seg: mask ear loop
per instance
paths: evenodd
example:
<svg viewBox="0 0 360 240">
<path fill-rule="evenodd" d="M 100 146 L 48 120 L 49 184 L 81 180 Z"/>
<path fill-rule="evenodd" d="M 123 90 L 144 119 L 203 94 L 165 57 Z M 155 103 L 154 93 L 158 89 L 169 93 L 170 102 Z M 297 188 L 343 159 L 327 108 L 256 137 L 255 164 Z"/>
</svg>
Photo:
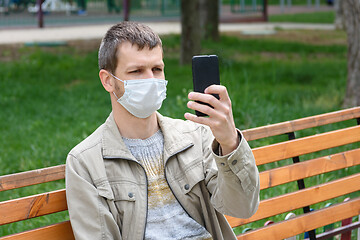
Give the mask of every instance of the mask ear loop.
<svg viewBox="0 0 360 240">
<path fill-rule="evenodd" d="M 117 100 L 118 102 L 119 99 L 115 93 L 114 91 L 113 93 Z"/>
<path fill-rule="evenodd" d="M 126 83 L 126 81 L 124 81 L 115 76 L 110 72 L 109 72 L 111 76 L 120 81 L 124 83 L 125 85 Z"/>
<path fill-rule="evenodd" d="M 124 88 L 126 84 L 126 81 L 124 81 L 115 76 L 110 72 L 109 72 L 111 76 L 117 80 L 118 80 L 124 83 Z M 117 100 L 118 102 L 119 99 L 114 91 L 113 93 Z"/>
</svg>

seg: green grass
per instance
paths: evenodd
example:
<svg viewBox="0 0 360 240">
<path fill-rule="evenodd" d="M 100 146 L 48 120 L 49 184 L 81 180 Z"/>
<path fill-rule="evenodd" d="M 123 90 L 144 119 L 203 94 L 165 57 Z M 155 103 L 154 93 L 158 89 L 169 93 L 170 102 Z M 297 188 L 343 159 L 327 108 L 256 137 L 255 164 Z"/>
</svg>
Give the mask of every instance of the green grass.
<svg viewBox="0 0 360 240">
<path fill-rule="evenodd" d="M 301 23 L 312 23 L 329 24 L 333 24 L 335 20 L 335 13 L 334 11 L 330 11 L 328 12 L 322 12 L 306 13 L 288 14 L 270 15 L 269 18 L 269 22 L 282 22 Z"/>
<path fill-rule="evenodd" d="M 294 5 L 298 5 L 307 6 L 307 0 L 291 0 L 291 4 Z M 222 4 L 229 4 L 233 3 L 238 4 L 241 2 L 238 0 L 222 0 Z M 280 0 L 268 0 L 268 5 L 275 5 L 279 6 L 280 4 Z M 320 3 L 321 5 L 325 5 L 326 3 L 326 1 L 325 0 L 321 0 Z M 262 2 L 262 0 L 256 0 L 257 4 L 263 3 Z M 245 1 L 246 4 L 250 4 L 253 2 L 251 1 Z M 284 4 L 287 5 L 288 0 L 284 0 Z M 315 2 L 316 1 L 312 0 L 312 6 L 314 6 Z"/>
<path fill-rule="evenodd" d="M 54 49 L 25 47 L 20 49 L 21 58 L 10 61 L 2 61 L 0 65 L 0 141 L 3 147 L 0 153 L 1 175 L 64 164 L 68 151 L 104 122 L 111 109 L 108 93 L 102 87 L 98 78 L 97 59 L 96 49 L 86 52 L 70 47 L 61 47 Z M 323 113 L 340 109 L 345 91 L 347 65 L 346 61 L 347 49 L 345 44 L 332 44 L 333 37 L 329 37 L 323 32 L 294 32 L 300 36 L 304 34 L 320 40 L 312 42 L 308 40 L 303 41 L 299 38 L 289 37 L 282 38 L 287 32 L 281 31 L 276 35 L 265 38 L 257 37 L 248 37 L 222 36 L 219 43 L 203 42 L 203 54 L 218 54 L 220 62 L 221 81 L 228 89 L 232 102 L 236 125 L 241 129 L 245 129 Z M 186 95 L 192 88 L 191 65 L 179 66 L 179 46 L 180 38 L 177 34 L 163 37 L 165 56 L 165 68 L 168 85 L 168 96 L 160 112 L 165 115 L 181 119 L 186 111 Z M 0 236 L 68 219 L 66 212 L 54 215 L 0 227 Z M 64 188 L 64 181 L 52 183 L 10 191 L 0 192 L 0 201 L 33 194 Z M 360 171 L 358 167 L 328 174 L 320 179 L 315 178 L 307 179 L 306 185 L 310 186 L 321 180 L 333 179 L 334 174 L 346 175 Z M 285 185 L 278 188 L 261 192 L 261 198 L 264 199 L 286 191 L 295 190 L 295 185 Z M 266 139 L 250 143 L 253 147 L 268 144 L 279 139 Z M 299 136 L 314 134 L 328 129 L 324 127 L 299 133 Z M 0 58 L 10 56 L 10 52 L 2 52 Z M 261 222 L 250 226 L 254 227 L 261 226 Z M 262 166 L 262 170 L 272 166 Z M 337 34 L 332 31 L 327 34 Z M 344 126 L 352 124 L 346 122 Z"/>
<path fill-rule="evenodd" d="M 294 5 L 300 5 L 307 6 L 308 1 L 306 0 L 291 0 L 291 4 Z M 280 5 L 280 0 L 268 0 L 268 4 L 271 5 Z M 323 0 L 320 0 L 320 4 L 323 5 L 327 4 L 327 1 Z M 313 7 L 316 1 L 312 0 L 311 1 Z M 289 0 L 284 0 L 284 4 L 286 5 L 288 1 Z"/>
</svg>

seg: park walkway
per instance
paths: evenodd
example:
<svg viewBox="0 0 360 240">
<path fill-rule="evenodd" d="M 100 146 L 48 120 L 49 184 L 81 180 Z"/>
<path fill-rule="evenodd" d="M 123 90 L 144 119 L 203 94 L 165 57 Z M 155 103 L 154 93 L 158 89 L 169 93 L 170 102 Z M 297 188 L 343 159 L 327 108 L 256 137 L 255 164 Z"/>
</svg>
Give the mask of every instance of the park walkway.
<svg viewBox="0 0 360 240">
<path fill-rule="evenodd" d="M 0 44 L 39 43 L 61 41 L 78 40 L 101 39 L 105 33 L 112 24 L 106 24 L 102 25 L 74 26 L 65 27 L 47 28 L 39 29 L 37 28 L 0 30 Z M 219 26 L 220 32 L 242 32 L 258 34 L 264 33 L 265 34 L 270 31 L 281 28 L 282 29 L 302 29 L 325 30 L 330 30 L 334 29 L 333 24 L 305 24 L 283 23 L 224 23 Z M 160 35 L 164 34 L 179 33 L 181 32 L 181 26 L 179 22 L 147 22 L 146 24 L 153 28 Z"/>
<path fill-rule="evenodd" d="M 40 43 L 60 41 L 80 40 L 99 39 L 101 38 L 112 24 L 94 24 L 92 25 L 75 25 L 52 27 L 46 27 L 41 29 L 37 28 L 26 28 L 0 29 L 0 44 L 13 44 L 36 43 Z M 244 32 L 258 34 L 271 32 L 278 28 L 285 29 L 305 29 L 326 30 L 330 30 L 334 29 L 333 24 L 305 24 L 283 23 L 220 23 L 220 32 Z M 151 21 L 146 23 L 151 27 L 159 34 L 181 33 L 181 26 L 179 21 Z M 305 12 L 328 11 L 334 10 L 329 6 L 323 5 L 318 8 L 303 6 L 293 6 L 290 8 L 285 8 L 285 14 Z M 279 14 L 283 11 L 279 6 L 269 6 L 268 11 L 268 15 Z M 222 9 L 222 11 L 227 11 L 226 9 Z"/>
</svg>

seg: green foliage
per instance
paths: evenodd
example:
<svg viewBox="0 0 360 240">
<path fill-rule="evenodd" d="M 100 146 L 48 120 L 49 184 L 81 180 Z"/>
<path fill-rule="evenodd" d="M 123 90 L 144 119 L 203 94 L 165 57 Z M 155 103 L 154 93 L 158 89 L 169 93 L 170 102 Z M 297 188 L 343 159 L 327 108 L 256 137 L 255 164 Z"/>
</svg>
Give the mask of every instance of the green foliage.
<svg viewBox="0 0 360 240">
<path fill-rule="evenodd" d="M 111 109 L 108 93 L 102 87 L 98 78 L 97 57 L 96 50 L 85 53 L 81 53 L 70 47 L 62 47 L 52 52 L 44 48 L 31 48 L 25 47 L 20 50 L 22 58 L 12 61 L 2 62 L 0 66 L 1 73 L 0 78 L 0 141 L 3 145 L 0 155 L 0 175 L 41 168 L 65 163 L 67 152 L 104 122 Z M 220 61 L 221 83 L 227 87 L 231 98 L 236 125 L 241 129 L 245 129 L 323 113 L 340 109 L 345 90 L 346 74 L 346 45 L 304 43 L 295 39 L 263 38 L 252 38 L 228 36 L 222 36 L 220 42 L 203 42 L 203 54 L 218 54 Z M 192 90 L 192 82 L 191 65 L 179 66 L 179 53 L 180 35 L 163 36 L 166 79 L 169 80 L 167 97 L 160 112 L 165 115 L 181 119 L 186 111 L 187 93 Z M 0 227 L 0 236 L 68 219 L 66 212 L 42 218 Z M 0 192 L 0 201 L 47 191 L 64 188 L 64 181 L 58 182 L 4 192 Z M 269 144 L 272 139 L 251 143 L 253 147 Z M 277 193 L 269 190 L 261 193 L 262 200 Z M 295 186 L 284 186 L 275 190 L 285 192 Z M 303 134 L 316 134 L 317 129 Z M 340 173 L 345 175 L 350 173 L 345 171 Z M 330 173 L 326 178 L 332 178 Z M 309 179 L 315 182 L 319 179 Z"/>
</svg>

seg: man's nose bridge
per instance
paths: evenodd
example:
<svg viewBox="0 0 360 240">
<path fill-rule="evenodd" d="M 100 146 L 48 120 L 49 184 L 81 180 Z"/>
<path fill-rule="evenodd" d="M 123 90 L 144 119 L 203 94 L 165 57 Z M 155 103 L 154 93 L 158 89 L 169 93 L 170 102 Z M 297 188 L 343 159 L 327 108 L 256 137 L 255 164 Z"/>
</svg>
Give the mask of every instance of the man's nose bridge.
<svg viewBox="0 0 360 240">
<path fill-rule="evenodd" d="M 145 72 L 145 74 L 144 78 L 154 78 L 154 74 L 151 68 L 147 68 Z"/>
</svg>

